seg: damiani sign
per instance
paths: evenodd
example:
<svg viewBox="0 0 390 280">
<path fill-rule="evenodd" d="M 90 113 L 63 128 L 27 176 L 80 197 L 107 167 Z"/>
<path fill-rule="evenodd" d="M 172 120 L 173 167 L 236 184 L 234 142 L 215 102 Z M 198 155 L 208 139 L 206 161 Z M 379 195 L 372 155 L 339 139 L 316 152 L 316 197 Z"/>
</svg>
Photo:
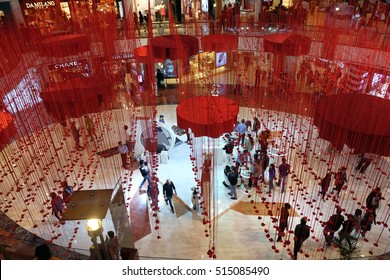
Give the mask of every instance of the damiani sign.
<svg viewBox="0 0 390 280">
<path fill-rule="evenodd" d="M 35 2 L 25 3 L 27 9 L 47 9 L 48 7 L 55 6 L 55 1 L 46 1 L 42 2 Z"/>
</svg>

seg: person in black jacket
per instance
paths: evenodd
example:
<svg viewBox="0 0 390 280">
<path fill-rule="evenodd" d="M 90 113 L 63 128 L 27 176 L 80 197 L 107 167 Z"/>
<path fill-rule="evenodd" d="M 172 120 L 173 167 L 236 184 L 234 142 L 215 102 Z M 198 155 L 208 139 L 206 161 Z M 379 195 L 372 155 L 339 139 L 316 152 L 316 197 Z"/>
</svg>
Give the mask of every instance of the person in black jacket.
<svg viewBox="0 0 390 280">
<path fill-rule="evenodd" d="M 227 139 L 227 141 L 223 149 L 225 151 L 226 155 L 226 161 L 227 165 L 233 165 L 233 161 L 232 158 L 233 154 L 234 144 L 231 140 L 232 139 Z"/>
<path fill-rule="evenodd" d="M 340 243 L 348 236 L 350 235 L 355 227 L 354 215 L 350 214 L 348 214 L 347 217 L 342 226 L 342 228 L 338 234 Z"/>
<path fill-rule="evenodd" d="M 167 179 L 165 184 L 163 186 L 163 191 L 164 199 L 167 205 L 169 204 L 171 208 L 172 213 L 174 213 L 174 208 L 172 203 L 172 199 L 173 193 L 174 191 L 176 195 L 177 194 L 176 189 L 173 183 L 170 179 Z"/>
<path fill-rule="evenodd" d="M 377 187 L 376 188 L 372 190 L 369 194 L 366 199 L 366 208 L 372 211 L 372 213 L 374 216 L 375 219 L 376 217 L 376 211 L 379 207 L 380 199 L 381 201 L 382 197 L 381 188 Z"/>
<path fill-rule="evenodd" d="M 323 178 L 320 183 L 321 189 L 322 190 L 318 193 L 321 194 L 323 200 L 325 201 L 325 196 L 330 186 L 331 179 L 332 173 L 329 171 L 328 171 L 324 178 Z"/>
<path fill-rule="evenodd" d="M 300 250 L 302 245 L 305 240 L 309 238 L 310 234 L 310 227 L 306 225 L 307 221 L 307 218 L 305 217 L 304 216 L 301 220 L 300 224 L 296 225 L 294 232 L 294 250 L 293 255 L 294 253 L 294 259 L 297 259 L 297 255 Z"/>
<path fill-rule="evenodd" d="M 164 88 L 163 84 L 162 83 L 164 80 L 164 75 L 161 71 L 160 69 L 157 69 L 156 77 L 157 83 L 157 88 L 160 89 Z"/>
<path fill-rule="evenodd" d="M 338 231 L 344 222 L 344 216 L 340 213 L 342 213 L 342 211 L 339 207 L 338 209 L 337 207 L 336 214 L 332 215 L 326 223 L 325 227 L 323 232 L 325 236 L 325 239 L 327 246 L 330 246 L 335 233 L 336 232 Z"/>
<path fill-rule="evenodd" d="M 358 164 L 355 169 L 358 170 L 360 170 L 360 173 L 364 173 L 365 171 L 371 163 L 372 162 L 372 158 L 370 157 L 365 157 L 364 152 L 361 156 L 361 158 Z"/>
<path fill-rule="evenodd" d="M 236 190 L 236 186 L 238 181 L 238 174 L 236 171 L 236 167 L 234 166 L 231 167 L 231 171 L 228 175 L 228 180 L 230 184 L 231 190 L 231 191 L 232 192 L 228 193 L 231 197 L 231 199 L 236 200 L 237 198 Z"/>
<path fill-rule="evenodd" d="M 284 232 L 285 230 L 288 226 L 289 210 L 291 207 L 292 206 L 288 203 L 285 203 L 283 207 L 281 209 L 279 221 L 279 230 L 278 235 L 277 242 L 282 241 L 282 236 L 284 236 Z"/>
</svg>

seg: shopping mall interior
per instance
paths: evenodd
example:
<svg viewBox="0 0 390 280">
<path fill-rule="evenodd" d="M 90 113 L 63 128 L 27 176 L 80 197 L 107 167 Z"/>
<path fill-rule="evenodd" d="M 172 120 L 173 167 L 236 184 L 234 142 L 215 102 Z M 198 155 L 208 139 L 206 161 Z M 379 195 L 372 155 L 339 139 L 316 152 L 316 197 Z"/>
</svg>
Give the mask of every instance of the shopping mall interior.
<svg viewBox="0 0 390 280">
<path fill-rule="evenodd" d="M 0 259 L 29 260 L 36 258 L 35 248 L 42 244 L 48 245 L 53 256 L 62 260 L 113 259 L 170 260 L 287 260 L 389 259 L 390 172 L 390 5 L 388 1 L 369 0 L 359 1 L 244 0 L 237 2 L 230 0 L 119 0 L 81 1 L 0 0 L 0 226 Z M 295 227 L 305 220 L 309 237 L 296 246 L 301 237 Z M 120 257 L 113 253 L 112 243 L 107 242 L 109 231 L 114 232 Z M 231 174 L 227 167 L 236 166 L 237 185 L 232 187 Z M 145 180 L 139 167 L 141 160 L 146 162 L 149 180 Z M 167 184 L 169 179 L 176 186 L 170 202 Z M 287 175 L 283 175 L 282 158 L 289 166 Z M 66 197 L 66 186 L 71 186 L 71 195 Z M 233 146 L 231 155 L 226 152 L 231 142 Z"/>
</svg>

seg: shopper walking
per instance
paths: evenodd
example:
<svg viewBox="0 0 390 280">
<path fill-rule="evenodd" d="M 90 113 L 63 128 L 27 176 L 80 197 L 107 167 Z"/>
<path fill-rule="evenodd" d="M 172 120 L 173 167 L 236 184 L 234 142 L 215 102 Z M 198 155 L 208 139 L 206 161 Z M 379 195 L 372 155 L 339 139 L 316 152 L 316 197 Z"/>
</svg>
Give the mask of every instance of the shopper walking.
<svg viewBox="0 0 390 280">
<path fill-rule="evenodd" d="M 51 192 L 50 195 L 51 199 L 52 213 L 58 220 L 61 220 L 64 207 L 63 204 L 64 204 L 62 198 L 55 193 L 56 192 Z"/>
<path fill-rule="evenodd" d="M 126 145 L 121 142 L 123 141 L 119 141 L 118 144 L 118 152 L 119 152 L 121 157 L 122 165 L 123 168 L 127 168 L 127 159 L 128 149 Z"/>
<path fill-rule="evenodd" d="M 294 247 L 293 251 L 294 259 L 297 259 L 297 255 L 301 248 L 304 241 L 309 238 L 310 234 L 310 227 L 306 225 L 307 221 L 307 217 L 303 217 L 300 222 L 295 228 L 294 233 Z"/>
<path fill-rule="evenodd" d="M 174 210 L 174 209 L 172 201 L 173 193 L 174 193 L 177 195 L 176 189 L 173 183 L 170 179 L 167 179 L 165 184 L 163 186 L 163 191 L 164 199 L 167 205 L 169 203 L 172 213 L 176 212 Z"/>
<path fill-rule="evenodd" d="M 340 208 L 337 208 L 336 213 L 337 214 L 332 215 L 326 223 L 325 227 L 323 232 L 325 236 L 325 241 L 327 246 L 330 246 L 335 233 L 338 231 L 344 222 L 344 218 L 342 214 L 341 215 L 342 212 Z"/>
<path fill-rule="evenodd" d="M 345 182 L 347 182 L 346 175 L 346 167 L 341 167 L 337 172 L 335 176 L 334 189 L 337 193 L 337 195 L 339 195 L 343 187 Z"/>
<path fill-rule="evenodd" d="M 91 117 L 87 115 L 84 115 L 84 124 L 88 135 L 93 142 L 95 138 L 97 140 L 98 138 L 96 134 L 96 131 L 95 126 Z"/>
<path fill-rule="evenodd" d="M 281 192 L 283 193 L 285 191 L 285 187 L 286 187 L 288 175 L 290 172 L 290 165 L 286 162 L 286 158 L 283 157 L 282 159 L 282 163 L 281 166 L 280 164 L 278 169 L 279 173 L 279 178 L 277 184 L 278 186 L 282 185 L 282 188 Z"/>
<path fill-rule="evenodd" d="M 71 121 L 70 128 L 71 128 L 71 132 L 75 142 L 76 149 L 80 149 L 84 148 L 80 145 L 80 138 L 81 136 L 79 128 L 76 126 L 76 122 L 75 121 Z"/>
<path fill-rule="evenodd" d="M 230 186 L 231 191 L 232 192 L 228 193 L 231 197 L 232 200 L 237 200 L 236 186 L 238 181 L 238 174 L 236 171 L 236 167 L 232 166 L 231 169 L 230 173 L 228 175 L 228 179 Z"/>
<path fill-rule="evenodd" d="M 325 202 L 325 196 L 330 186 L 331 178 L 332 174 L 329 170 L 328 172 L 325 176 L 321 181 L 320 185 L 321 187 L 321 191 L 318 193 L 322 195 L 322 198 Z"/>
<path fill-rule="evenodd" d="M 151 180 L 150 175 L 150 170 L 147 162 L 143 160 L 140 160 L 139 166 L 139 170 L 143 178 L 143 179 L 139 187 L 139 189 L 141 189 L 145 182 L 148 181 L 148 185 L 147 194 L 149 198 L 151 198 L 150 191 Z"/>
<path fill-rule="evenodd" d="M 270 164 L 268 171 L 269 179 L 269 193 L 271 193 L 273 189 L 274 185 L 274 181 L 276 178 L 276 169 L 274 164 L 272 164 L 274 163 Z"/>
<path fill-rule="evenodd" d="M 289 203 L 285 203 L 283 207 L 281 209 L 280 213 L 279 226 L 279 230 L 278 235 L 277 242 L 282 241 L 282 236 L 286 235 L 284 233 L 284 232 L 287 227 L 288 229 L 289 208 L 290 210 L 291 206 Z"/>
</svg>

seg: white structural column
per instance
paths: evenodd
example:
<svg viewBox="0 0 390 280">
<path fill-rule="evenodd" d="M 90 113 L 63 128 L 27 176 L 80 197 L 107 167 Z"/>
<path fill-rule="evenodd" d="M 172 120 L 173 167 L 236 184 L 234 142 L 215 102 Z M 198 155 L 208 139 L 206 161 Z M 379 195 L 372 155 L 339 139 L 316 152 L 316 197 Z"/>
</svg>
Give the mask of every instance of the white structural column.
<svg viewBox="0 0 390 280">
<path fill-rule="evenodd" d="M 351 65 L 349 68 L 347 85 L 347 89 L 352 92 L 358 92 L 362 91 L 364 84 L 366 76 L 367 78 L 368 73 L 363 70 L 362 70 L 357 66 Z"/>
</svg>

